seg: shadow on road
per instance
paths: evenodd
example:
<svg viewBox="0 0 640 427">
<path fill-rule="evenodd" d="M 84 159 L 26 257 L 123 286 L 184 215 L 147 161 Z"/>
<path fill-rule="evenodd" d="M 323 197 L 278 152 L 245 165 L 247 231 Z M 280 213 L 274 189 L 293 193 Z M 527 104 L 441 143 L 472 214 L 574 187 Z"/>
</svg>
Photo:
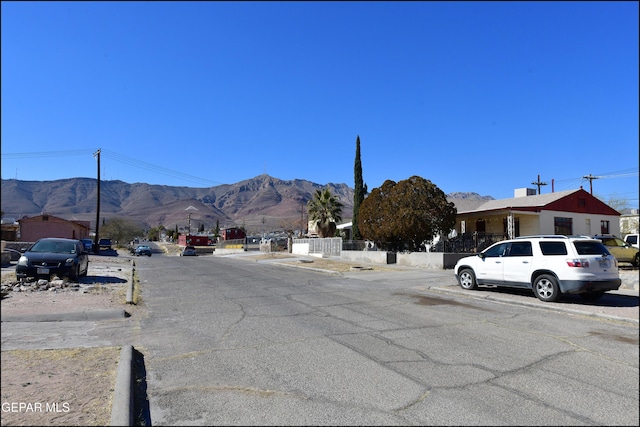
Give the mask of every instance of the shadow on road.
<svg viewBox="0 0 640 427">
<path fill-rule="evenodd" d="M 126 279 L 110 276 L 94 276 L 88 275 L 80 279 L 78 283 L 89 284 L 93 284 L 97 283 L 104 284 L 112 284 L 127 283 Z"/>
<path fill-rule="evenodd" d="M 563 294 L 557 303 L 573 304 L 577 306 L 610 307 L 640 307 L 640 300 L 638 296 L 617 294 L 609 293 L 605 293 L 599 300 L 584 300 L 581 296 L 573 294 Z M 531 290 L 525 289 L 518 289 L 502 287 L 479 287 L 475 292 L 484 292 L 494 294 L 513 295 L 517 295 L 530 298 L 537 302 L 538 300 Z"/>
</svg>

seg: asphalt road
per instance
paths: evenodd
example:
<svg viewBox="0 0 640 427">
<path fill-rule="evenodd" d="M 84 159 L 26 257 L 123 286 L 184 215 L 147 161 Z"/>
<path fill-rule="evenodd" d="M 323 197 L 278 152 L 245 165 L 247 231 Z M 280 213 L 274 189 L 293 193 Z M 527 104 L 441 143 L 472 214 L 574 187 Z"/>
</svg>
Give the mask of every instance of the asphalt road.
<svg viewBox="0 0 640 427">
<path fill-rule="evenodd" d="M 570 425 L 639 425 L 639 344 L 637 323 L 590 315 L 578 301 L 568 300 L 568 311 L 538 306 L 532 296 L 486 290 L 470 294 L 456 293 L 451 271 L 397 271 L 382 273 L 362 271 L 337 275 L 230 257 L 172 257 L 157 255 L 136 259 L 146 313 L 126 333 L 102 327 L 91 333 L 129 342 L 145 356 L 151 422 L 155 425 Z M 613 295 L 615 302 L 603 303 L 605 308 L 620 304 L 629 309 L 639 309 L 637 295 Z"/>
</svg>

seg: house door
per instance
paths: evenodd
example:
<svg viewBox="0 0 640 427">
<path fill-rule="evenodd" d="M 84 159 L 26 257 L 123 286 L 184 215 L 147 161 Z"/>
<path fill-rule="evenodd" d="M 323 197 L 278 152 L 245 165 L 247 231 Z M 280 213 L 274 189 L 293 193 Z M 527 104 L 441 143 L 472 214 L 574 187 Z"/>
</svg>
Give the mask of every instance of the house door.
<svg viewBox="0 0 640 427">
<path fill-rule="evenodd" d="M 486 230 L 486 221 L 484 220 L 476 220 L 475 226 L 476 230 L 476 232 L 480 233 L 484 233 Z"/>
</svg>

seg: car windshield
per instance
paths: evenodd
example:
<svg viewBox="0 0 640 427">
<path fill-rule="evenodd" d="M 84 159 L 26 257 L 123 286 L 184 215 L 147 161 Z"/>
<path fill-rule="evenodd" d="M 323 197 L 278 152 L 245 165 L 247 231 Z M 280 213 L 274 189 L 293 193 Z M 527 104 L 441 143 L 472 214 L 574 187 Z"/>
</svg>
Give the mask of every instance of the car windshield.
<svg viewBox="0 0 640 427">
<path fill-rule="evenodd" d="M 76 253 L 76 247 L 73 242 L 51 241 L 38 241 L 30 248 L 29 252 L 48 253 L 52 253 L 71 254 Z"/>
</svg>

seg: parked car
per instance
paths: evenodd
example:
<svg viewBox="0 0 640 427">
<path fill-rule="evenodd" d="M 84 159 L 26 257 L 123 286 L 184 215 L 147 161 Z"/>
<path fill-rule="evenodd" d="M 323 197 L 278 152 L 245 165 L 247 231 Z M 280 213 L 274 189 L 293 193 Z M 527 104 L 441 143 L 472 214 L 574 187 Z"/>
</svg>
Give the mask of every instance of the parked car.
<svg viewBox="0 0 640 427">
<path fill-rule="evenodd" d="M 602 242 L 613 256 L 615 256 L 618 262 L 624 262 L 631 263 L 634 267 L 638 267 L 640 264 L 640 250 L 632 246 L 623 240 L 613 235 L 596 235 L 594 237 Z"/>
<path fill-rule="evenodd" d="M 634 247 L 638 249 L 640 249 L 639 242 L 639 234 L 628 234 L 624 236 L 624 241 Z"/>
<path fill-rule="evenodd" d="M 30 277 L 44 277 L 49 278 L 53 275 L 60 277 L 66 277 L 72 280 L 76 280 L 87 275 L 88 270 L 89 258 L 88 254 L 80 240 L 59 238 L 42 238 L 37 241 L 21 255 L 16 266 L 16 277 L 21 280 Z"/>
<path fill-rule="evenodd" d="M 480 285 L 490 285 L 516 288 L 531 289 L 537 298 L 546 302 L 556 301 L 562 294 L 578 294 L 589 300 L 599 299 L 608 290 L 617 290 L 621 284 L 617 260 L 598 239 L 554 235 L 550 236 L 528 236 L 497 242 L 477 255 L 465 257 L 457 261 L 454 271 L 459 284 L 463 289 L 471 290 Z"/>
<path fill-rule="evenodd" d="M 180 254 L 180 256 L 197 256 L 197 252 L 194 246 L 186 246 Z"/>
<path fill-rule="evenodd" d="M 103 239 L 99 239 L 99 249 L 102 250 L 111 250 L 112 248 L 112 243 L 111 239 L 105 238 L 101 238 Z"/>
<path fill-rule="evenodd" d="M 138 256 L 142 255 L 146 255 L 150 257 L 152 254 L 151 248 L 147 245 L 140 245 L 136 247 L 135 251 L 135 255 Z"/>
<path fill-rule="evenodd" d="M 87 238 L 80 239 L 83 244 L 87 252 L 92 253 L 93 251 L 93 242 L 91 239 Z"/>
</svg>

